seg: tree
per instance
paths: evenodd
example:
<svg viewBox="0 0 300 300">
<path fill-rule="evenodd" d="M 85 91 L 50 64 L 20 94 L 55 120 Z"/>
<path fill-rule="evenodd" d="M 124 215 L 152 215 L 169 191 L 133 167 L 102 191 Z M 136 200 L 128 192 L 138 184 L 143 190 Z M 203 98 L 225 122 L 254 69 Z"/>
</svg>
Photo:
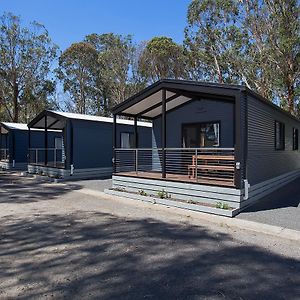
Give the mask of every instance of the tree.
<svg viewBox="0 0 300 300">
<path fill-rule="evenodd" d="M 31 23 L 29 27 L 22 27 L 20 18 L 9 13 L 5 13 L 0 19 L 0 79 L 1 83 L 0 88 L 0 103 L 4 108 L 8 119 L 17 122 L 20 120 L 26 121 L 34 115 L 34 107 L 46 107 L 48 104 L 48 98 L 53 92 L 54 81 L 48 77 L 51 70 L 51 63 L 57 55 L 57 46 L 53 45 L 47 31 L 44 26 L 35 22 Z"/>
<path fill-rule="evenodd" d="M 235 81 L 228 58 L 232 51 L 236 52 L 240 49 L 235 49 L 237 46 L 236 41 L 240 40 L 241 36 L 237 24 L 239 20 L 239 3 L 234 0 L 193 0 L 189 6 L 187 15 L 188 25 L 185 29 L 185 39 L 184 44 L 188 51 L 190 76 L 192 79 L 213 81 L 222 83 Z"/>
<path fill-rule="evenodd" d="M 192 78 L 208 80 L 220 82 L 243 83 L 248 87 L 256 91 L 267 98 L 278 102 L 291 113 L 295 113 L 299 94 L 299 52 L 300 43 L 299 2 L 295 0 L 243 0 L 239 1 L 229 0 L 193 0 L 188 9 L 188 25 L 185 30 L 186 34 L 185 41 L 189 56 L 190 73 Z"/>
<path fill-rule="evenodd" d="M 137 73 L 134 62 L 136 53 L 136 48 L 130 35 L 124 36 L 123 36 L 110 33 L 101 35 L 95 34 L 88 35 L 85 39 L 88 43 L 92 44 L 96 49 L 98 53 L 98 77 L 97 81 L 98 90 L 101 91 L 102 98 L 101 105 L 103 115 L 111 115 L 110 110 L 114 105 L 123 101 L 138 90 L 142 84 L 136 75 Z"/>
<path fill-rule="evenodd" d="M 162 36 L 163 37 L 155 37 L 148 42 L 140 58 L 139 65 L 139 70 L 141 74 L 147 81 L 154 82 L 160 79 L 165 78 L 172 78 L 179 79 L 186 78 L 186 58 L 184 54 L 184 50 L 182 46 L 177 44 L 170 38 Z"/>
<path fill-rule="evenodd" d="M 63 52 L 59 58 L 59 67 L 57 70 L 58 78 L 63 81 L 64 92 L 68 92 L 75 106 L 73 109 L 76 112 L 86 114 L 84 113 L 90 112 L 90 106 L 97 94 L 95 89 L 96 89 L 98 65 L 97 61 L 98 57 L 98 53 L 94 46 L 86 42 L 80 42 L 73 44 Z"/>
</svg>

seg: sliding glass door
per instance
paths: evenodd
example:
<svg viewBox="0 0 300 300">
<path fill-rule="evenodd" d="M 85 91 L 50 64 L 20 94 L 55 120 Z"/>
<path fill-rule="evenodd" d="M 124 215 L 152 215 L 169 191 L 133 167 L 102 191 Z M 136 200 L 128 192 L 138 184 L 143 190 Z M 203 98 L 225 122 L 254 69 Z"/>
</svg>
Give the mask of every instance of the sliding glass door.
<svg viewBox="0 0 300 300">
<path fill-rule="evenodd" d="M 220 122 L 209 122 L 207 123 L 199 123 L 187 124 L 183 124 L 182 129 L 182 148 L 191 148 L 214 147 L 220 147 Z"/>
</svg>

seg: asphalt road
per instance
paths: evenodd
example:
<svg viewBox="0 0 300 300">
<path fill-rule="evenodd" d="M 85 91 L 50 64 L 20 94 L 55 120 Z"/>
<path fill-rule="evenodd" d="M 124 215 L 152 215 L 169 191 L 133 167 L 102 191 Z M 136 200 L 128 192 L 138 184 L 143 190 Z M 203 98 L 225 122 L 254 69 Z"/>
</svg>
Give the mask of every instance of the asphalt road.
<svg viewBox="0 0 300 300">
<path fill-rule="evenodd" d="M 80 184 L 70 183 L 66 185 L 37 183 L 29 178 L 25 179 L 0 173 L 0 299 L 246 299 L 296 299 L 300 294 L 300 258 L 299 243 L 286 240 L 279 240 L 268 236 L 206 223 L 186 214 L 177 215 L 173 209 L 145 203 L 116 200 L 110 201 L 82 194 Z"/>
<path fill-rule="evenodd" d="M 278 190 L 259 200 L 260 201 L 248 208 L 237 216 L 237 218 L 283 227 L 300 231 L 300 177 L 292 182 Z"/>
</svg>

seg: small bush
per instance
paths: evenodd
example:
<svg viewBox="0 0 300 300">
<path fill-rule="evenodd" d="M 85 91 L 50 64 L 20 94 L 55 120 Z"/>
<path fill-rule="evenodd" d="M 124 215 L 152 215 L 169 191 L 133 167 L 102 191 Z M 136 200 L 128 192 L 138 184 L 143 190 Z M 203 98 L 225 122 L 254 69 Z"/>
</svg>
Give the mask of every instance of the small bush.
<svg viewBox="0 0 300 300">
<path fill-rule="evenodd" d="M 229 205 L 226 203 L 221 202 L 217 202 L 216 204 L 216 208 L 218 208 L 226 210 L 230 209 Z"/>
<path fill-rule="evenodd" d="M 187 203 L 192 204 L 197 204 L 197 202 L 193 200 L 188 200 Z"/>
<path fill-rule="evenodd" d="M 138 193 L 142 196 L 148 196 L 148 194 L 143 190 L 139 190 Z"/>
<path fill-rule="evenodd" d="M 163 189 L 163 190 L 158 192 L 157 195 L 159 198 L 164 199 L 171 198 L 171 195 L 169 194 Z"/>
</svg>

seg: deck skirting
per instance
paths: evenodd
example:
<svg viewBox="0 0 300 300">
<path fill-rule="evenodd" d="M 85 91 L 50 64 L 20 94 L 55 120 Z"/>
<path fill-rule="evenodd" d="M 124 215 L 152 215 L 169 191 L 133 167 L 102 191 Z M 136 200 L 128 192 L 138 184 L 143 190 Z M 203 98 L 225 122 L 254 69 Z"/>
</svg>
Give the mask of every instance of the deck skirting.
<svg viewBox="0 0 300 300">
<path fill-rule="evenodd" d="M 15 163 L 14 167 L 13 164 L 13 163 L 2 161 L 0 161 L 0 169 L 7 170 L 17 170 L 22 171 L 27 169 L 27 163 Z"/>
<path fill-rule="evenodd" d="M 155 180 L 114 175 L 112 181 L 112 185 L 114 189 L 127 191 L 131 193 L 138 193 L 142 191 L 149 195 L 157 195 L 159 192 L 164 191 L 170 195 L 172 199 L 176 199 L 199 203 L 206 204 L 214 207 L 220 202 L 228 204 L 232 208 L 239 208 L 241 200 L 241 191 L 233 188 L 212 186 L 169 181 L 163 180 Z"/>
<path fill-rule="evenodd" d="M 291 172 L 278 176 L 250 187 L 249 190 L 248 199 L 244 199 L 244 189 L 240 190 L 234 188 L 204 185 L 153 179 L 141 178 L 127 176 L 113 175 L 112 186 L 114 190 L 127 194 L 127 197 L 132 198 L 140 197 L 140 193 L 142 192 L 149 196 L 157 196 L 159 192 L 164 191 L 171 196 L 170 200 L 176 199 L 194 203 L 202 204 L 210 206 L 210 208 L 215 208 L 218 203 L 223 203 L 228 205 L 235 210 L 235 214 L 253 204 L 257 202 L 262 198 L 294 180 L 300 176 L 300 170 L 296 170 Z M 182 206 L 182 202 L 181 204 L 177 204 Z M 202 209 L 201 211 L 206 211 Z"/>
<path fill-rule="evenodd" d="M 106 177 L 111 176 L 112 172 L 112 167 L 96 168 L 78 169 L 74 168 L 73 174 L 71 176 L 71 170 L 69 169 L 63 169 L 51 167 L 34 165 L 30 164 L 29 166 L 28 164 L 28 173 L 33 174 L 38 174 L 42 173 L 44 175 L 52 177 L 56 177 L 61 178 L 65 180 L 78 179 L 88 179 Z"/>
</svg>

